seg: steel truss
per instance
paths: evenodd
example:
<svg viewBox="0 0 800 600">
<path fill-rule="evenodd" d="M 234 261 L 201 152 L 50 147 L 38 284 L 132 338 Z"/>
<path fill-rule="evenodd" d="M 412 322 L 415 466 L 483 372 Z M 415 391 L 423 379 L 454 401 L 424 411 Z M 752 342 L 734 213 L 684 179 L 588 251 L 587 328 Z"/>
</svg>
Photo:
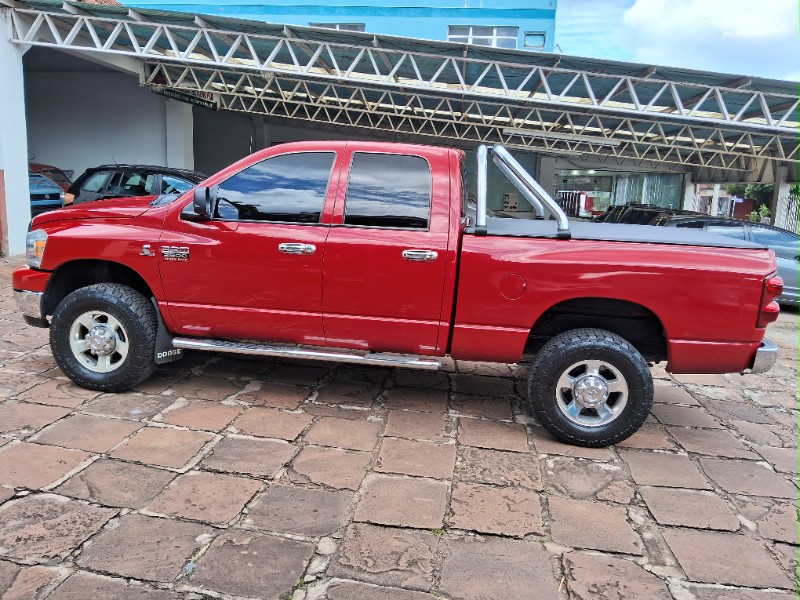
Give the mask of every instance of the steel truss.
<svg viewBox="0 0 800 600">
<path fill-rule="evenodd" d="M 631 76 L 526 63 L 509 53 L 502 60 L 483 57 L 463 46 L 439 44 L 439 55 L 409 41 L 390 49 L 377 38 L 361 36 L 362 44 L 347 44 L 312 38 L 307 29 L 302 36 L 287 26 L 281 35 L 260 33 L 258 24 L 225 30 L 214 28 L 198 17 L 186 25 L 187 14 L 180 23 L 151 21 L 132 10 L 115 18 L 97 17 L 68 2 L 50 9 L 26 8 L 12 0 L 1 0 L 12 8 L 12 42 L 69 50 L 131 56 L 146 63 L 143 83 L 219 93 L 222 108 L 275 116 L 475 142 L 497 142 L 555 154 L 588 155 L 686 165 L 703 169 L 749 171 L 766 162 L 798 160 L 798 96 L 754 90 L 749 80 L 730 81 L 724 86 L 655 79 L 653 70 Z M 523 135 L 503 131 L 510 128 L 525 130 Z"/>
</svg>

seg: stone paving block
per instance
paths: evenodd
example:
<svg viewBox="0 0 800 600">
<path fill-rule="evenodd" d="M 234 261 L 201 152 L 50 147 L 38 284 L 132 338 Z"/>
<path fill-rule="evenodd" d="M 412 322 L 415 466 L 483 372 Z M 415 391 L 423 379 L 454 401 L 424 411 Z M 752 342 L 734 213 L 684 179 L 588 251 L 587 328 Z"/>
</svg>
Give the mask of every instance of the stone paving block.
<svg viewBox="0 0 800 600">
<path fill-rule="evenodd" d="M 456 369 L 459 374 L 468 374 L 508 378 L 514 376 L 512 366 L 504 363 L 492 363 L 484 362 L 462 361 L 456 361 Z"/>
<path fill-rule="evenodd" d="M 450 410 L 459 415 L 471 417 L 479 417 L 500 420 L 511 420 L 513 415 L 511 409 L 510 400 L 507 398 L 476 396 L 457 394 L 451 398 L 449 406 Z"/>
<path fill-rule="evenodd" d="M 288 385 L 277 383 L 262 382 L 260 389 L 243 393 L 236 397 L 238 401 L 247 403 L 254 406 L 261 406 L 293 410 L 297 409 L 302 403 L 304 399 L 309 396 L 311 392 L 310 388 L 302 386 Z"/>
<path fill-rule="evenodd" d="M 204 543 L 213 530 L 209 526 L 134 514 L 122 516 L 116 526 L 103 531 L 93 539 L 91 544 L 84 547 L 76 561 L 79 566 L 102 572 L 149 581 L 168 583 L 172 581 L 181 573 L 186 562 Z"/>
<path fill-rule="evenodd" d="M 109 394 L 101 396 L 91 402 L 80 407 L 81 412 L 99 415 L 139 420 L 150 418 L 163 411 L 174 402 L 176 398 L 143 394 L 127 393 L 125 394 Z"/>
<path fill-rule="evenodd" d="M 70 410 L 65 408 L 47 406 L 9 401 L 0 403 L 0 432 L 5 433 L 19 432 L 24 433 L 31 433 L 44 427 L 69 414 Z"/>
<path fill-rule="evenodd" d="M 666 434 L 660 426 L 645 424 L 635 433 L 630 437 L 618 444 L 618 446 L 645 450 L 663 450 L 672 451 L 676 449 L 676 445 L 668 438 Z"/>
<path fill-rule="evenodd" d="M 342 540 L 337 554 L 329 570 L 329 574 L 335 577 L 343 577 L 378 584 L 428 592 L 433 585 L 433 575 L 439 538 L 428 532 L 380 527 L 358 523 L 349 526 Z"/>
<path fill-rule="evenodd" d="M 155 395 L 164 393 L 179 381 L 187 376 L 187 372 L 175 370 L 171 368 L 159 368 L 148 379 L 131 389 L 144 394 L 151 394 Z"/>
<path fill-rule="evenodd" d="M 369 382 L 334 381 L 319 389 L 318 395 L 315 402 L 333 404 L 339 404 L 363 407 L 370 407 L 375 399 L 380 393 L 380 386 Z"/>
<path fill-rule="evenodd" d="M 673 600 L 666 585 L 662 580 L 630 561 L 608 556 L 570 552 L 564 556 L 564 566 L 570 598 L 574 600 L 616 599 Z"/>
<path fill-rule="evenodd" d="M 735 458 L 759 459 L 758 455 L 749 450 L 729 432 L 724 430 L 702 430 L 677 427 L 669 427 L 668 431 L 686 451 L 705 455 Z"/>
<path fill-rule="evenodd" d="M 758 408 L 749 403 L 742 397 L 727 389 L 726 392 L 715 397 L 700 396 L 699 400 L 704 407 L 714 416 L 725 422 L 731 419 L 740 420 L 758 424 L 767 424 L 771 422 L 771 418 L 767 416 Z"/>
<path fill-rule="evenodd" d="M 356 490 L 360 485 L 371 459 L 370 453 L 307 445 L 302 449 L 292 462 L 289 471 L 289 479 L 294 482 L 321 484 L 334 488 Z"/>
<path fill-rule="evenodd" d="M 627 505 L 631 503 L 635 496 L 636 491 L 632 485 L 622 481 L 615 481 L 596 494 L 596 499 L 604 501 Z"/>
<path fill-rule="evenodd" d="M 534 589 L 536 600 L 559 600 L 557 581 L 554 574 L 550 556 L 539 542 L 523 542 L 497 538 L 475 539 L 445 539 L 445 553 L 439 589 L 445 597 L 461 600 L 486 600 L 491 599 L 514 600 L 531 600 Z"/>
<path fill-rule="evenodd" d="M 85 389 L 80 387 L 68 380 L 61 380 L 53 379 L 37 385 L 18 395 L 18 399 L 21 400 L 54 406 L 60 406 L 70 408 L 74 408 L 100 395 L 100 392 Z"/>
<path fill-rule="evenodd" d="M 201 466 L 208 469 L 225 472 L 245 474 L 265 478 L 273 478 L 291 459 L 295 451 L 294 447 L 284 441 L 235 437 L 229 435 L 214 446 L 213 451 L 202 460 Z"/>
<path fill-rule="evenodd" d="M 91 506 L 81 502 L 50 494 L 35 494 L 11 501 L 0 506 L 0 556 L 10 558 L 26 564 L 53 564 L 62 559 L 100 529 L 110 519 L 116 514 L 116 510 Z"/>
<path fill-rule="evenodd" d="M 177 383 L 173 387 L 175 397 L 182 397 L 190 399 L 199 399 L 213 401 L 221 401 L 238 392 L 245 386 L 244 382 L 227 379 L 222 379 L 217 377 L 195 376 L 191 376 Z"/>
<path fill-rule="evenodd" d="M 267 372 L 260 376 L 260 379 L 264 381 L 312 387 L 331 369 L 327 366 L 320 366 L 321 363 L 312 363 L 305 361 L 302 365 L 298 364 L 293 364 L 287 361 L 281 360 L 275 363 Z"/>
<path fill-rule="evenodd" d="M 438 479 L 452 479 L 454 470 L 456 455 L 456 446 L 452 444 L 436 444 L 425 442 L 392 438 L 384 438 L 375 467 L 377 472 L 393 473 Z"/>
<path fill-rule="evenodd" d="M 267 358 L 230 355 L 221 357 L 212 362 L 206 363 L 203 367 L 203 375 L 210 377 L 228 378 L 253 379 L 257 377 L 272 365 Z"/>
<path fill-rule="evenodd" d="M 241 407 L 221 404 L 217 402 L 203 401 L 196 401 L 185 406 L 171 411 L 165 414 L 163 421 L 170 424 L 196 429 L 215 431 L 222 430 L 244 411 Z"/>
<path fill-rule="evenodd" d="M 755 496 L 768 496 L 782 498 L 797 498 L 797 489 L 785 479 L 764 466 L 754 462 L 737 460 L 704 459 L 700 460 L 702 467 L 708 476 L 724 490 L 731 493 Z"/>
<path fill-rule="evenodd" d="M 396 386 L 403 387 L 420 388 L 432 390 L 448 390 L 450 386 L 449 378 L 447 373 L 442 371 L 436 372 L 399 369 L 393 373 L 394 382 Z"/>
<path fill-rule="evenodd" d="M 224 474 L 193 471 L 179 477 L 145 508 L 149 512 L 220 525 L 225 525 L 237 516 L 262 485 L 256 480 Z"/>
<path fill-rule="evenodd" d="M 458 418 L 458 442 L 463 445 L 518 452 L 528 452 L 527 434 L 524 428 L 516 424 L 508 425 L 484 420 L 468 418 Z"/>
<path fill-rule="evenodd" d="M 415 412 L 396 410 L 391 410 L 388 414 L 384 435 L 389 436 L 427 441 L 442 442 L 450 438 L 451 430 L 451 421 L 445 414 L 437 414 L 421 412 Z"/>
<path fill-rule="evenodd" d="M 81 414 L 76 414 L 60 421 L 41 432 L 31 440 L 39 443 L 83 450 L 90 452 L 103 453 L 108 451 L 143 426 L 141 423 Z"/>
<path fill-rule="evenodd" d="M 501 396 L 512 397 L 516 395 L 514 388 L 514 383 L 511 379 L 507 379 L 477 375 L 461 374 L 452 375 L 453 390 L 460 393 L 484 396 Z"/>
<path fill-rule="evenodd" d="M 683 595 L 694 600 L 797 600 L 797 594 L 777 591 L 768 591 L 751 589 L 711 586 L 702 586 L 682 583 L 675 589 L 679 589 Z"/>
<path fill-rule="evenodd" d="M 447 402 L 448 394 L 447 389 L 424 389 L 405 387 L 393 387 L 388 392 L 386 403 L 387 408 L 394 410 L 406 410 L 436 413 L 444 413 L 447 408 Z"/>
<path fill-rule="evenodd" d="M 383 587 L 359 582 L 338 580 L 334 579 L 327 588 L 327 595 L 328 600 L 434 600 L 438 597 L 427 593 L 395 588 Z"/>
<path fill-rule="evenodd" d="M 673 404 L 693 406 L 699 406 L 700 404 L 690 393 L 683 388 L 678 386 L 660 384 L 656 383 L 654 386 L 654 403 L 665 404 Z"/>
<path fill-rule="evenodd" d="M 368 417 L 372 414 L 369 409 L 352 408 L 311 403 L 305 403 L 303 407 L 304 412 L 310 415 L 325 417 L 332 417 L 358 421 L 366 421 Z"/>
<path fill-rule="evenodd" d="M 178 469 L 184 467 L 214 436 L 208 433 L 159 427 L 148 427 L 139 431 L 129 440 L 112 453 L 112 457 L 129 460 L 159 466 Z"/>
<path fill-rule="evenodd" d="M 381 425 L 377 423 L 367 422 L 361 422 L 329 417 L 324 417 L 316 422 L 304 437 L 306 441 L 312 444 L 335 447 L 354 450 L 371 451 L 375 446 Z"/>
<path fill-rule="evenodd" d="M 712 489 L 710 485 L 687 456 L 650 452 L 642 452 L 620 451 L 619 454 L 628 465 L 634 480 L 638 485 L 647 485 L 702 489 Z"/>
<path fill-rule="evenodd" d="M 9 369 L 16 371 L 21 371 L 26 373 L 41 374 L 45 374 L 49 371 L 57 367 L 56 363 L 51 353 L 36 353 L 24 354 L 20 357 L 9 361 L 6 363 Z"/>
<path fill-rule="evenodd" d="M 242 525 L 244 527 L 312 537 L 318 537 L 334 533 L 345 516 L 351 499 L 351 494 L 344 492 L 309 489 L 283 485 L 270 485 L 249 508 Z"/>
<path fill-rule="evenodd" d="M 224 533 L 214 540 L 211 546 L 198 560 L 194 571 L 189 580 L 189 584 L 224 594 L 269 599 L 283 598 L 298 583 L 314 550 L 314 544 L 250 532 L 238 531 Z"/>
<path fill-rule="evenodd" d="M 23 373 L 15 373 L 5 369 L 0 374 L 0 398 L 10 398 L 40 383 L 48 381 L 45 378 Z"/>
<path fill-rule="evenodd" d="M 14 580 L 20 571 L 20 567 L 9 561 L 0 560 L 0 598 L 2 598 L 2 594 L 10 588 Z"/>
<path fill-rule="evenodd" d="M 507 536 L 522 537 L 530 533 L 544 534 L 540 496 L 536 492 L 511 488 L 500 488 L 484 485 L 465 483 L 456 483 L 452 491 L 450 525 L 455 528 Z"/>
<path fill-rule="evenodd" d="M 777 500 L 772 498 L 756 497 L 734 496 L 733 501 L 742 515 L 748 520 L 756 524 L 760 535 L 767 539 L 794 544 L 798 544 L 798 534 L 797 511 L 796 503 L 783 500 Z"/>
<path fill-rule="evenodd" d="M 156 496 L 176 476 L 173 472 L 137 464 L 105 459 L 101 459 L 92 463 L 56 488 L 56 492 L 69 496 L 116 507 L 138 509 L 142 508 Z"/>
<path fill-rule="evenodd" d="M 727 383 L 723 375 L 711 374 L 672 374 L 676 381 L 686 384 L 705 385 L 723 387 L 727 385 Z"/>
<path fill-rule="evenodd" d="M 671 529 L 662 532 L 665 539 L 690 581 L 756 587 L 791 588 L 793 584 L 783 571 L 778 567 L 761 544 L 745 536 L 735 534 L 679 529 Z"/>
<path fill-rule="evenodd" d="M 727 531 L 737 531 L 740 525 L 739 521 L 722 498 L 710 492 L 691 490 L 649 487 L 641 487 L 639 492 L 658 523 L 662 525 L 672 525 L 705 529 L 711 529 Z"/>
<path fill-rule="evenodd" d="M 642 551 L 638 543 L 638 538 L 627 520 L 626 508 L 606 505 L 595 502 L 567 499 L 556 496 L 549 496 L 548 500 L 552 521 L 551 528 L 553 540 L 559 544 L 579 548 L 584 548 L 640 555 Z"/>
<path fill-rule="evenodd" d="M 417 479 L 369 474 L 362 485 L 362 496 L 355 510 L 355 520 L 377 524 L 427 529 L 442 528 L 447 499 L 448 483 L 424 479 Z"/>
<path fill-rule="evenodd" d="M 488 449 L 469 447 L 462 447 L 460 458 L 457 463 L 457 471 L 460 480 L 468 482 L 489 484 L 501 486 L 516 486 L 536 490 L 542 490 L 542 484 L 539 461 L 528 454 L 499 451 Z"/>
<path fill-rule="evenodd" d="M 779 448 L 760 446 L 754 449 L 779 472 L 794 474 L 798 474 L 798 453 L 796 448 Z"/>
<path fill-rule="evenodd" d="M 312 421 L 312 417 L 303 413 L 291 413 L 280 410 L 268 408 L 252 408 L 245 412 L 235 421 L 234 426 L 243 433 L 254 436 L 274 438 L 292 441 L 297 438 L 300 434 Z"/>
<path fill-rule="evenodd" d="M 93 598 L 105 600 L 178 600 L 179 596 L 175 593 L 167 590 L 154 589 L 128 582 L 124 580 L 110 578 L 82 572 L 77 572 L 64 582 L 49 596 L 47 600 L 87 600 Z"/>
<path fill-rule="evenodd" d="M 773 550 L 784 569 L 792 573 L 798 573 L 798 560 L 800 556 L 798 553 L 798 549 L 796 544 L 777 543 L 772 546 Z M 795 595 L 791 597 L 796 600 L 797 596 Z"/>
<path fill-rule="evenodd" d="M 1 504 L 15 496 L 15 493 L 13 487 L 6 487 L 0 486 L 0 504 Z"/>
<path fill-rule="evenodd" d="M 92 456 L 82 451 L 25 442 L 17 442 L 3 447 L 0 451 L 0 484 L 4 484 L 32 489 L 37 489 L 45 487 L 57 481 Z"/>
<path fill-rule="evenodd" d="M 535 449 L 539 453 L 564 456 L 606 461 L 611 459 L 611 454 L 609 448 L 588 448 L 571 445 L 563 443 L 555 439 L 543 427 L 532 427 L 532 438 Z"/>
<path fill-rule="evenodd" d="M 391 373 L 393 369 L 368 365 L 358 365 L 341 363 L 337 365 L 332 381 L 340 382 L 348 382 L 381 384 Z"/>
<path fill-rule="evenodd" d="M 565 457 L 553 457 L 543 461 L 544 477 L 548 486 L 563 495 L 581 499 L 593 498 L 597 494 L 616 482 L 626 480 L 627 476 L 620 466 L 592 462 L 584 459 Z"/>
<path fill-rule="evenodd" d="M 767 446 L 781 446 L 781 438 L 772 430 L 767 425 L 750 423 L 746 421 L 734 420 L 730 420 L 727 424 L 732 426 L 743 436 L 756 445 Z"/>
<path fill-rule="evenodd" d="M 721 429 L 723 426 L 701 407 L 696 408 L 664 404 L 655 404 L 652 408 L 652 413 L 662 424 L 687 427 Z"/>
<path fill-rule="evenodd" d="M 62 569 L 51 568 L 39 566 L 34 566 L 21 569 L 11 585 L 7 590 L 3 591 L 2 583 L 0 583 L 0 593 L 3 600 L 27 600 L 44 597 L 48 590 L 56 586 L 59 580 L 67 576 L 68 572 Z"/>
<path fill-rule="evenodd" d="M 0 447 L 1 447 L 12 441 L 13 438 L 1 437 L 0 438 Z"/>
</svg>

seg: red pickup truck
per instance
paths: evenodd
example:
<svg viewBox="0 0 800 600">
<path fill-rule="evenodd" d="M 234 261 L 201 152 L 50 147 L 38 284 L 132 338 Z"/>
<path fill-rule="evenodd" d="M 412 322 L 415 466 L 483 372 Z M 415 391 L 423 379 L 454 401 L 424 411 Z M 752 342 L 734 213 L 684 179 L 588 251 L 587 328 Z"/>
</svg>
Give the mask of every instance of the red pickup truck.
<svg viewBox="0 0 800 600">
<path fill-rule="evenodd" d="M 501 146 L 478 150 L 477 208 L 468 203 L 462 150 L 403 144 L 355 142 L 309 142 L 279 145 L 244 158 L 183 195 L 100 201 L 39 215 L 29 231 L 27 265 L 15 270 L 12 283 L 21 310 L 30 324 L 49 328 L 52 353 L 64 373 L 82 387 L 109 392 L 125 390 L 148 378 L 158 364 L 179 358 L 184 349 L 329 360 L 424 369 L 438 369 L 440 357 L 513 363 L 532 356 L 528 393 L 537 418 L 557 439 L 595 447 L 617 442 L 634 433 L 650 412 L 653 390 L 648 364 L 664 361 L 673 373 L 765 372 L 774 363 L 777 347 L 763 338 L 767 324 L 778 317 L 776 299 L 782 288 L 772 251 L 749 243 L 688 230 L 568 221 L 558 206 Z M 543 218 L 521 220 L 486 217 L 486 175 L 489 156 Z"/>
</svg>

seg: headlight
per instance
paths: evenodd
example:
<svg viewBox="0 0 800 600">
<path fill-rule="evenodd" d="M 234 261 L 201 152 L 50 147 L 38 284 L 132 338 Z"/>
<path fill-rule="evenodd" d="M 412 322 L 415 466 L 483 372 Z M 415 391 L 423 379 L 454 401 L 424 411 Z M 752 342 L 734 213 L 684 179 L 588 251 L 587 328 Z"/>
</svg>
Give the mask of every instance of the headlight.
<svg viewBox="0 0 800 600">
<path fill-rule="evenodd" d="M 26 261 L 29 267 L 34 268 L 39 268 L 42 260 L 48 236 L 44 230 L 39 229 L 28 232 L 26 239 Z"/>
</svg>

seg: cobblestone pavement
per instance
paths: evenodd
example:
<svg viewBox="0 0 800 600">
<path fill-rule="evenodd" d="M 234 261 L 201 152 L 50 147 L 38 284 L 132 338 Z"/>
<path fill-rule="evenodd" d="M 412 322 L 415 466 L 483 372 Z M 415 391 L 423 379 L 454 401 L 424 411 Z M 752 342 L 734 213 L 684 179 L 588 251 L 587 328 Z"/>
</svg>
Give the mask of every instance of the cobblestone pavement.
<svg viewBox="0 0 800 600">
<path fill-rule="evenodd" d="M 8 297 L 10 265 L 0 265 L 0 364 L 0 594 L 3 598 L 184 600 L 216 597 L 397 600 L 452 599 L 564 599 L 787 600 L 797 597 L 797 312 L 785 312 L 769 333 L 782 347 L 777 366 L 768 375 L 670 376 L 657 366 L 655 403 L 649 423 L 626 443 L 606 449 L 583 449 L 559 444 L 537 427 L 524 403 L 525 367 L 459 362 L 441 374 L 296 362 L 235 359 L 195 353 L 163 369 L 132 393 L 105 395 L 77 388 L 64 378 L 51 358 L 46 331 L 25 327 Z"/>
</svg>

